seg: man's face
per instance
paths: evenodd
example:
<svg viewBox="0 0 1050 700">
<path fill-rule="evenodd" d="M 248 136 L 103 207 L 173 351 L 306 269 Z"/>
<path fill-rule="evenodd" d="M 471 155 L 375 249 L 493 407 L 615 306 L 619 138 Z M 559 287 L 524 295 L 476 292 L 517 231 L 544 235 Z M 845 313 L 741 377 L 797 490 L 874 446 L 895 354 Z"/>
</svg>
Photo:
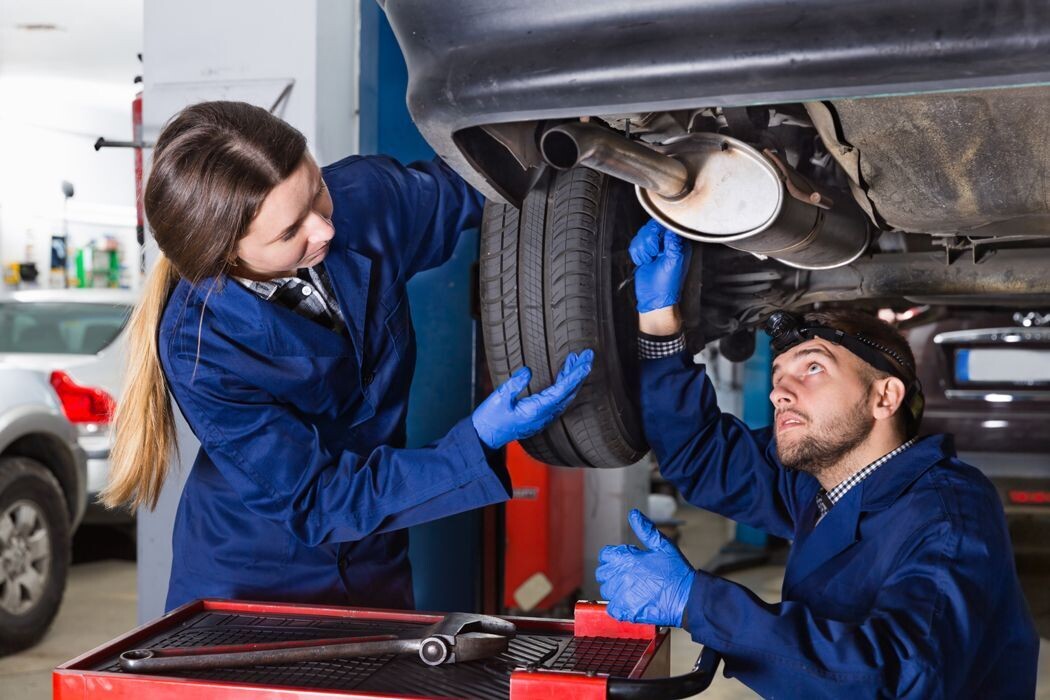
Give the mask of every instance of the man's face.
<svg viewBox="0 0 1050 700">
<path fill-rule="evenodd" d="M 784 466 L 816 475 L 837 463 L 865 440 L 876 423 L 870 401 L 872 373 L 864 362 L 848 351 L 830 342 L 817 338 L 797 345 L 776 358 L 773 364 L 773 387 L 770 397 L 774 407 L 774 434 L 778 457 Z"/>
</svg>

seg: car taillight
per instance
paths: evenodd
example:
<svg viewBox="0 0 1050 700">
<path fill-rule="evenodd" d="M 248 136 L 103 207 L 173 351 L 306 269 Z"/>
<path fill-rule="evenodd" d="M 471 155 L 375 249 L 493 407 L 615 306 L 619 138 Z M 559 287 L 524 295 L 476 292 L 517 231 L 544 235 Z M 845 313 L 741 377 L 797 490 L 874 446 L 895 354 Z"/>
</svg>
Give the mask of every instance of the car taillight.
<svg viewBox="0 0 1050 700">
<path fill-rule="evenodd" d="M 57 394 L 67 417 L 72 423 L 83 423 L 106 424 L 110 422 L 115 408 L 115 402 L 109 394 L 100 389 L 81 386 L 76 383 L 65 373 L 61 371 L 53 371 L 50 377 L 50 382 Z"/>
<path fill-rule="evenodd" d="M 1040 490 L 1009 490 L 1008 496 L 1011 503 L 1021 505 L 1050 505 L 1050 491 Z"/>
</svg>

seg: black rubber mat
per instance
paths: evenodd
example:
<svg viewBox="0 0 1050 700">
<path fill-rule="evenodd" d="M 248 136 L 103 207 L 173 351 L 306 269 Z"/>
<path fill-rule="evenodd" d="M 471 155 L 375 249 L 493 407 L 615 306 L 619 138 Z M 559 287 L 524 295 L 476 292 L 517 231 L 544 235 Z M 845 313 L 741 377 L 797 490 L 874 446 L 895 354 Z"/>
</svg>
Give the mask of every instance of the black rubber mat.
<svg viewBox="0 0 1050 700">
<path fill-rule="evenodd" d="M 559 670 L 571 670 L 621 676 L 629 674 L 648 645 L 648 641 L 598 638 L 578 638 L 553 634 L 521 634 L 511 641 L 507 652 L 487 660 L 437 667 L 426 666 L 415 656 L 389 656 L 302 663 L 286 665 L 166 674 L 175 677 L 292 687 L 465 698 L 499 699 L 508 697 L 510 673 L 515 669 L 526 667 Z M 423 625 L 385 621 L 285 616 L 257 616 L 206 611 L 200 613 L 177 627 L 138 644 L 138 648 L 207 646 L 393 634 L 422 629 Z M 114 656 L 100 664 L 95 670 L 120 673 L 119 661 Z"/>
</svg>

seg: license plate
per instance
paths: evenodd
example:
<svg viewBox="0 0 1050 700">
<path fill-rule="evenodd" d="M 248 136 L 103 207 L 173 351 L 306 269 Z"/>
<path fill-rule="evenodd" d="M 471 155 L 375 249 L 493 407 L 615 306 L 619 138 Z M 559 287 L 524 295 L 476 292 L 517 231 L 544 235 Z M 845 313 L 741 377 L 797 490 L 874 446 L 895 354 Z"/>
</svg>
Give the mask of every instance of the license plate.
<svg viewBox="0 0 1050 700">
<path fill-rule="evenodd" d="M 1050 349 L 1000 348 L 971 348 L 957 350 L 955 356 L 955 381 L 960 384 L 981 383 L 1027 385 L 1050 383 Z"/>
</svg>

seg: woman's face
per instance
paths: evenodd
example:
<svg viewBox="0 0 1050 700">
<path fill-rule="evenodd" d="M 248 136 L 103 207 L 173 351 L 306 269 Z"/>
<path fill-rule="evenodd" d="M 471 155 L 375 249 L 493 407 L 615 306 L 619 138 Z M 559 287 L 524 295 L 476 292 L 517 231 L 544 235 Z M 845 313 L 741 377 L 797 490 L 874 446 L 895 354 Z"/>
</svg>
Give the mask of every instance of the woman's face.
<svg viewBox="0 0 1050 700">
<path fill-rule="evenodd" d="M 258 213 L 251 223 L 247 234 L 239 240 L 237 248 L 238 261 L 232 274 L 251 279 L 265 280 L 281 277 L 293 276 L 298 268 L 311 267 L 321 262 L 325 256 L 334 233 L 334 228 L 330 219 L 333 209 L 332 200 L 322 180 L 320 170 L 312 158 L 307 154 L 293 173 L 278 185 L 266 196 Z"/>
</svg>

